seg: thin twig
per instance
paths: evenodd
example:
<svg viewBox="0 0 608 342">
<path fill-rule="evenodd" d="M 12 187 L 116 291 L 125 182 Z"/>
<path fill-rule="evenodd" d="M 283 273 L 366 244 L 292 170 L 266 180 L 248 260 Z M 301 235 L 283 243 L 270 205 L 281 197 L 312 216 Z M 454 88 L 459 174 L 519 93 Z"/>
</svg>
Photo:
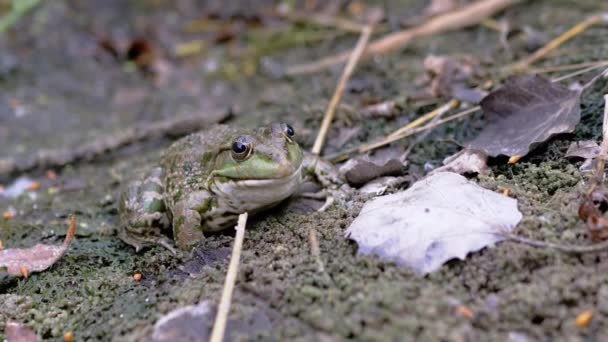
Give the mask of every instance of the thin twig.
<svg viewBox="0 0 608 342">
<path fill-rule="evenodd" d="M 452 100 L 428 113 L 420 117 L 395 131 L 388 136 L 389 138 L 399 136 L 408 131 L 414 128 L 418 127 L 427 122 L 438 116 L 442 115 L 448 111 L 456 108 L 460 105 L 460 101 L 456 99 L 452 99 Z"/>
<path fill-rule="evenodd" d="M 272 16 L 297 23 L 303 23 L 312 24 L 324 27 L 336 28 L 348 32 L 360 33 L 363 29 L 364 25 L 348 19 L 329 15 L 323 13 L 299 12 L 270 11 L 266 13 L 268 16 Z"/>
<path fill-rule="evenodd" d="M 560 65 L 540 68 L 536 68 L 528 69 L 529 72 L 533 74 L 538 74 L 555 72 L 575 70 L 579 70 L 591 67 L 598 67 L 608 65 L 608 60 L 603 60 L 601 61 L 587 62 L 570 64 Z"/>
<path fill-rule="evenodd" d="M 478 105 L 440 120 L 434 121 L 424 126 L 412 129 L 399 136 L 390 139 L 387 137 L 377 142 L 363 145 L 339 153 L 326 158 L 334 163 L 343 161 L 353 154 L 358 153 L 365 153 L 377 148 L 384 146 L 393 142 L 424 131 L 430 130 L 443 124 L 449 122 L 460 119 L 481 109 Z"/>
<path fill-rule="evenodd" d="M 362 57 L 384 54 L 403 48 L 416 38 L 430 36 L 444 32 L 459 29 L 477 24 L 521 0 L 481 0 L 448 13 L 433 17 L 424 23 L 418 26 L 409 29 L 391 33 L 371 43 L 365 51 Z M 352 53 L 349 51 L 323 58 L 315 62 L 291 67 L 286 70 L 286 74 L 293 75 L 317 72 L 337 64 L 345 63 Z"/>
<path fill-rule="evenodd" d="M 595 15 L 587 18 L 583 21 L 577 24 L 539 49 L 531 55 L 512 65 L 509 69 L 512 70 L 524 70 L 534 63 L 543 58 L 552 51 L 571 39 L 585 31 L 590 27 L 606 20 L 605 15 Z"/>
<path fill-rule="evenodd" d="M 585 68 L 565 75 L 555 78 L 551 79 L 552 82 L 558 82 L 577 76 L 597 69 L 603 67 L 608 66 L 608 62 L 604 63 L 599 63 Z"/>
<path fill-rule="evenodd" d="M 317 268 L 319 273 L 325 273 L 325 268 L 323 262 L 321 258 L 320 248 L 317 236 L 317 232 L 314 226 L 309 227 L 309 237 L 308 235 L 309 241 L 311 254 L 315 260 L 317 264 Z"/>
<path fill-rule="evenodd" d="M 371 24 L 365 26 L 361 33 L 361 35 L 353 52 L 343 72 L 326 112 L 318 135 L 311 151 L 314 154 L 319 155 L 321 151 L 335 113 L 336 106 L 337 106 L 346 87 L 346 85 L 352 74 L 359 59 L 366 46 L 370 36 L 373 30 L 373 26 Z"/>
<path fill-rule="evenodd" d="M 236 231 L 236 235 L 229 265 L 220 302 L 218 308 L 216 319 L 211 334 L 210 342 L 220 342 L 223 340 L 228 314 L 230 309 L 231 299 L 237 275 L 241 252 L 244 238 L 245 230 L 248 215 L 246 211 L 245 213 L 239 215 L 237 227 L 235 227 Z"/>
<path fill-rule="evenodd" d="M 401 132 L 397 135 L 392 135 L 385 138 L 379 141 L 372 143 L 363 145 L 357 149 L 359 153 L 365 153 L 378 148 L 389 144 L 393 142 L 423 131 L 436 127 L 439 125 L 470 114 L 481 108 L 476 106 L 455 115 L 422 127 L 417 128 L 417 129 L 413 127 L 408 129 Z M 453 109 L 453 103 L 448 103 L 438 108 L 441 111 L 436 111 L 436 115 L 432 116 L 442 115 L 448 111 Z"/>
</svg>

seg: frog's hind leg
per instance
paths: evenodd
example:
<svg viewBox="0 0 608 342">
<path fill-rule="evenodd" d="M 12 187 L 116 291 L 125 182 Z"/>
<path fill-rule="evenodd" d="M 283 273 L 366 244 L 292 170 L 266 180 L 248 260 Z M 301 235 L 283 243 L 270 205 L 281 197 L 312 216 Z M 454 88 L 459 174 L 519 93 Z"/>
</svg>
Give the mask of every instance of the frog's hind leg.
<svg viewBox="0 0 608 342">
<path fill-rule="evenodd" d="M 170 239 L 162 233 L 162 230 L 167 229 L 171 223 L 167 213 L 165 203 L 162 195 L 164 191 L 162 180 L 163 172 L 162 168 L 155 168 L 149 173 L 147 178 L 142 182 L 138 181 L 130 183 L 120 199 L 121 225 L 119 232 L 119 237 L 126 243 L 133 246 L 138 251 L 145 247 L 155 245 L 160 245 L 168 249 L 175 254 L 174 248 Z"/>
</svg>

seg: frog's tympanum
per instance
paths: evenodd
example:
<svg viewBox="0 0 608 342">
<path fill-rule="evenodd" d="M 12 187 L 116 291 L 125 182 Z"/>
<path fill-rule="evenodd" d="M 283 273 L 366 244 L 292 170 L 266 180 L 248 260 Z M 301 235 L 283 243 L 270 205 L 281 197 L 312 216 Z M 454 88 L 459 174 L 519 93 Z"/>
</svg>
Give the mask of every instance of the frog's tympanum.
<svg viewBox="0 0 608 342">
<path fill-rule="evenodd" d="M 294 193 L 302 182 L 304 175 L 313 174 L 324 186 L 339 192 L 347 188 L 332 165 L 312 156 L 306 156 L 294 140 L 295 132 L 291 126 L 284 124 L 274 124 L 251 131 L 233 128 L 223 125 L 216 126 L 211 129 L 187 136 L 177 141 L 165 152 L 159 165 L 151 170 L 143 181 L 137 181 L 129 184 L 122 194 L 120 201 L 121 239 L 138 250 L 148 245 L 159 244 L 172 250 L 172 242 L 162 231 L 172 227 L 174 240 L 180 249 L 188 250 L 201 241 L 205 232 L 213 232 L 234 226 L 239 214 L 246 212 L 252 214 L 274 206 Z"/>
</svg>

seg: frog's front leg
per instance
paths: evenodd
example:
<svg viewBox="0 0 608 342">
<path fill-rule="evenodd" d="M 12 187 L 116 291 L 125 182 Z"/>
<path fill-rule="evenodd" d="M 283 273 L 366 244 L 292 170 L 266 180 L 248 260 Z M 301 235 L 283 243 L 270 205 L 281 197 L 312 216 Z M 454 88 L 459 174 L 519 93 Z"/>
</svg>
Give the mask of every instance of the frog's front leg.
<svg viewBox="0 0 608 342">
<path fill-rule="evenodd" d="M 130 183 L 127 188 L 121 195 L 119 204 L 120 210 L 121 229 L 119 231 L 119 237 L 126 243 L 133 246 L 138 251 L 144 247 L 157 244 L 165 247 L 174 252 L 171 241 L 166 236 L 162 234 L 162 230 L 168 228 L 170 222 L 167 215 L 165 203 L 163 197 L 164 190 L 162 182 L 163 172 L 162 168 L 154 168 L 143 181 L 138 181 Z"/>
<path fill-rule="evenodd" d="M 315 179 L 322 185 L 326 202 L 318 211 L 323 211 L 328 207 L 336 200 L 341 204 L 345 204 L 352 196 L 354 191 L 345 181 L 336 167 L 318 156 L 310 154 L 307 154 L 303 161 L 303 166 L 306 176 L 311 176 Z"/>
<path fill-rule="evenodd" d="M 176 203 L 173 209 L 173 228 L 174 240 L 179 248 L 185 250 L 190 250 L 197 244 L 204 239 L 203 228 L 201 225 L 202 221 L 201 213 L 209 209 L 211 202 L 211 195 L 206 191 L 202 190 L 190 193 Z"/>
</svg>

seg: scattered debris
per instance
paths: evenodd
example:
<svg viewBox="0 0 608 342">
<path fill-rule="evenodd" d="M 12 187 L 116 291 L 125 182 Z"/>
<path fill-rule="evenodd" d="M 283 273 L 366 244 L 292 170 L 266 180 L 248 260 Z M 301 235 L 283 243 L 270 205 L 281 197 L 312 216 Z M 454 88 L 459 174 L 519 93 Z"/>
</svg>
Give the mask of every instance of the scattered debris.
<svg viewBox="0 0 608 342">
<path fill-rule="evenodd" d="M 488 157 L 485 153 L 468 149 L 464 149 L 453 155 L 444 159 L 443 163 L 444 165 L 432 171 L 431 173 L 446 172 L 446 171 L 461 174 L 469 174 L 473 173 L 478 174 L 485 174 L 488 170 L 487 161 Z"/>
<path fill-rule="evenodd" d="M 42 183 L 35 181 L 28 186 L 26 190 L 32 192 L 32 191 L 36 191 L 40 189 Z"/>
<path fill-rule="evenodd" d="M 456 94 L 461 95 L 476 104 L 485 96 L 485 93 L 480 93 L 474 97 L 468 93 L 475 92 L 468 88 L 467 84 L 475 75 L 479 74 L 479 61 L 470 56 L 462 56 L 458 57 L 431 55 L 425 58 L 424 63 L 424 68 L 427 74 L 428 83 L 428 87 L 425 91 L 431 98 L 443 97 L 452 98 Z"/>
<path fill-rule="evenodd" d="M 509 164 L 516 164 L 520 159 L 521 161 L 522 156 L 520 155 L 514 155 L 509 158 L 507 162 Z"/>
<path fill-rule="evenodd" d="M 427 6 L 423 11 L 424 15 L 429 16 L 434 16 L 449 12 L 454 10 L 458 8 L 460 4 L 458 0 L 431 0 Z"/>
<path fill-rule="evenodd" d="M 137 38 L 130 42 L 126 52 L 126 59 L 135 63 L 140 69 L 145 70 L 151 67 L 154 61 L 155 56 L 154 51 L 152 45 L 149 41 L 144 38 Z"/>
<path fill-rule="evenodd" d="M 2 193 L 0 193 L 0 196 L 4 196 L 10 198 L 16 198 L 20 196 L 29 190 L 36 187 L 36 182 L 28 177 L 26 176 L 21 176 L 15 180 L 12 184 L 6 187 Z M 38 185 L 39 188 L 39 182 Z"/>
<path fill-rule="evenodd" d="M 483 151 L 494 158 L 499 155 L 514 156 L 524 156 L 537 145 L 545 141 L 554 135 L 559 133 L 572 132 L 580 119 L 580 92 L 571 90 L 560 84 L 551 82 L 539 76 L 517 76 L 508 78 L 503 87 L 491 93 L 481 101 L 481 107 L 488 122 L 486 126 L 478 136 L 469 144 L 469 148 Z"/>
<path fill-rule="evenodd" d="M 362 255 L 373 254 L 409 267 L 422 274 L 433 272 L 448 260 L 456 258 L 464 259 L 468 253 L 476 251 L 505 239 L 502 233 L 511 231 L 523 217 L 518 210 L 516 200 L 485 189 L 457 174 L 449 172 L 441 172 L 417 182 L 405 191 L 377 198 L 367 203 L 346 232 L 347 237 L 356 241 L 359 246 L 358 253 Z"/>
<path fill-rule="evenodd" d="M 152 341 L 157 342 L 184 341 L 209 341 L 211 326 L 214 317 L 215 311 L 209 301 L 204 301 L 196 305 L 179 308 L 170 312 L 159 319 L 154 326 L 154 330 L 152 336 Z"/>
<path fill-rule="evenodd" d="M 608 240 L 608 219 L 603 218 L 602 216 L 608 206 L 608 191 L 603 184 L 605 176 L 605 168 L 606 158 L 608 154 L 608 94 L 604 94 L 604 99 L 605 103 L 603 120 L 602 135 L 603 136 L 595 168 L 588 182 L 588 188 L 582 197 L 578 212 L 579 218 L 587 224 L 592 241 L 601 241 Z"/>
<path fill-rule="evenodd" d="M 364 117 L 379 118 L 393 118 L 397 115 L 399 107 L 398 101 L 394 100 L 385 101 L 369 105 L 364 107 L 361 111 Z"/>
<path fill-rule="evenodd" d="M 13 207 L 9 207 L 6 211 L 3 212 L 2 216 L 4 220 L 8 220 L 13 219 L 16 215 L 16 211 Z"/>
<path fill-rule="evenodd" d="M 10 276 L 22 276 L 27 277 L 32 272 L 38 272 L 43 271 L 50 267 L 62 257 L 66 252 L 75 233 L 76 227 L 76 219 L 72 215 L 66 237 L 62 245 L 57 246 L 51 245 L 38 244 L 32 247 L 24 249 L 14 248 L 5 249 L 0 251 L 0 270 L 6 270 Z"/>
<path fill-rule="evenodd" d="M 587 326 L 591 321 L 593 317 L 593 310 L 589 309 L 584 311 L 578 315 L 577 316 L 575 320 L 575 324 L 577 328 L 583 328 Z"/>
<path fill-rule="evenodd" d="M 410 181 L 410 177 L 404 176 L 402 177 L 381 177 L 373 180 L 367 183 L 361 187 L 358 191 L 361 194 L 366 194 L 375 196 L 379 196 L 384 195 L 389 188 L 395 188 Z"/>
<path fill-rule="evenodd" d="M 4 334 L 5 336 L 5 341 L 10 342 L 36 342 L 37 340 L 36 333 L 32 329 L 21 323 L 10 321 L 6 322 Z"/>
<path fill-rule="evenodd" d="M 69 332 L 64 333 L 63 338 L 64 342 L 73 342 L 74 340 L 74 333 L 71 331 L 67 331 Z"/>
<path fill-rule="evenodd" d="M 53 170 L 51 169 L 46 171 L 46 175 L 47 179 L 51 180 L 52 181 L 56 181 L 58 176 L 56 172 Z"/>
<path fill-rule="evenodd" d="M 608 22 L 608 14 L 603 13 L 588 17 L 583 21 L 577 24 L 561 35 L 552 40 L 529 56 L 511 66 L 511 70 L 524 70 L 534 63 L 543 58 L 548 54 L 569 40 L 575 37 L 595 25 Z"/>
<path fill-rule="evenodd" d="M 463 305 L 459 305 L 456 309 L 456 313 L 470 320 L 472 320 L 474 317 L 473 311 L 469 308 Z"/>
</svg>

